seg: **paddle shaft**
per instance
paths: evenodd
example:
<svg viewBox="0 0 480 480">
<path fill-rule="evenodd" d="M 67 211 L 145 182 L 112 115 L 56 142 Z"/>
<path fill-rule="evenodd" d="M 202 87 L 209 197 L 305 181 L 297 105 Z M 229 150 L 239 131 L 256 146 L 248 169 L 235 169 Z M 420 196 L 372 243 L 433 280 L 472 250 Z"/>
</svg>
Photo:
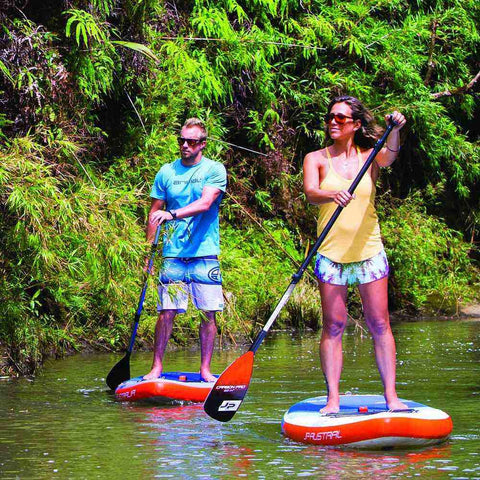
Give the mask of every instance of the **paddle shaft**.
<svg viewBox="0 0 480 480">
<path fill-rule="evenodd" d="M 130 379 L 130 358 L 134 345 L 140 318 L 143 307 L 145 297 L 148 284 L 148 279 L 152 271 L 155 256 L 158 244 L 161 229 L 161 225 L 158 225 L 156 231 L 154 239 L 152 243 L 150 255 L 145 275 L 144 283 L 134 319 L 134 323 L 128 348 L 124 357 L 118 362 L 114 366 L 106 377 L 106 383 L 113 391 L 123 382 Z"/>
<path fill-rule="evenodd" d="M 134 344 L 140 318 L 143 308 L 144 301 L 148 285 L 148 279 L 151 273 L 153 266 L 159 240 L 161 229 L 161 225 L 159 224 L 156 230 L 154 239 L 152 243 L 150 255 L 145 277 L 143 288 L 139 300 L 138 305 L 134 319 L 134 325 L 132 330 L 132 334 L 130 340 L 128 351 L 131 354 Z"/>
<path fill-rule="evenodd" d="M 292 275 L 292 280 L 274 310 L 266 324 L 256 337 L 249 350 L 255 353 L 263 341 L 272 325 L 278 316 L 282 309 L 289 299 L 295 287 L 302 277 L 307 267 L 334 224 L 344 207 L 339 205 L 336 209 L 326 225 L 307 256 L 299 268 L 297 272 Z M 396 124 L 391 120 L 383 135 L 376 143 L 363 166 L 353 181 L 348 191 L 352 195 L 363 177 L 373 162 L 377 154 L 384 144 L 388 136 Z"/>
</svg>

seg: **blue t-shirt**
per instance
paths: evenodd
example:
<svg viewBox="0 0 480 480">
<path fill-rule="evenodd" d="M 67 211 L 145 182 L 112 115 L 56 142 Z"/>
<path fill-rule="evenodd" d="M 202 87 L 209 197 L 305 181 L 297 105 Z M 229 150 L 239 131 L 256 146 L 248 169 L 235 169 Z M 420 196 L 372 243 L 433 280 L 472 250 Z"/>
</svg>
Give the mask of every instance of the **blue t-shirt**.
<svg viewBox="0 0 480 480">
<path fill-rule="evenodd" d="M 217 188 L 225 192 L 227 183 L 226 170 L 224 165 L 203 156 L 200 162 L 192 166 L 184 166 L 179 158 L 171 163 L 163 165 L 157 174 L 151 192 L 151 197 L 165 201 L 167 210 L 175 210 L 188 205 L 194 201 L 200 199 L 205 186 Z M 219 222 L 219 206 L 223 196 L 223 192 L 206 212 L 193 216 L 166 222 L 163 245 L 163 257 L 195 257 L 211 255 L 218 255 L 220 251 Z"/>
</svg>

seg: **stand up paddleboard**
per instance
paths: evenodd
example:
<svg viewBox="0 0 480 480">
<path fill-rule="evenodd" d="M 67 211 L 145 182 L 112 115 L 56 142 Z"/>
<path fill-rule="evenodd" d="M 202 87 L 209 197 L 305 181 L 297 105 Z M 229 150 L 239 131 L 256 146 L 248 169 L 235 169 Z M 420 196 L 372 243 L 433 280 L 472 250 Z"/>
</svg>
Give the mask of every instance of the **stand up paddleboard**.
<svg viewBox="0 0 480 480">
<path fill-rule="evenodd" d="M 403 411 L 389 411 L 386 405 L 384 397 L 380 395 L 342 395 L 340 401 L 340 412 L 336 414 L 321 414 L 319 410 L 327 404 L 327 396 L 311 398 L 305 400 L 294 405 L 285 413 L 282 423 L 282 431 L 284 435 L 296 441 L 309 444 L 324 445 L 342 445 L 358 448 L 387 448 L 421 446 L 427 446 L 444 442 L 449 436 L 453 427 L 451 418 L 445 412 L 411 401 L 401 399 L 409 408 Z"/>
<path fill-rule="evenodd" d="M 174 401 L 189 402 L 204 402 L 215 382 L 207 382 L 202 380 L 199 373 L 183 372 L 167 372 L 157 379 L 149 380 L 144 380 L 143 377 L 136 377 L 128 380 L 122 383 L 116 388 L 115 393 L 116 398 L 122 401 L 137 401 L 142 400 L 162 403 L 166 403 Z"/>
</svg>

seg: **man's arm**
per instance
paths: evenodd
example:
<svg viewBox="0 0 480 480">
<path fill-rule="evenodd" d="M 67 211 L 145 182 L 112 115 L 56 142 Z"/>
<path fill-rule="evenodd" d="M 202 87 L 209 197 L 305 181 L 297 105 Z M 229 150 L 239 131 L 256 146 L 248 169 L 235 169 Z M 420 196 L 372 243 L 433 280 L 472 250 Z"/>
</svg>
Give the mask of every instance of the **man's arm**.
<svg viewBox="0 0 480 480">
<path fill-rule="evenodd" d="M 200 198 L 185 206 L 175 210 L 176 218 L 180 219 L 197 215 L 204 212 L 208 211 L 217 198 L 223 193 L 220 189 L 214 187 L 206 186 L 202 189 L 202 194 Z M 152 200 L 152 205 L 149 216 L 149 228 L 153 234 L 157 225 L 175 218 L 167 210 L 163 210 L 164 202 L 159 200 Z M 159 206 L 154 209 L 155 202 L 163 202 Z"/>
<path fill-rule="evenodd" d="M 149 213 L 148 218 L 146 233 L 147 241 L 153 241 L 158 223 L 154 221 L 153 213 L 154 214 L 159 211 L 163 211 L 165 205 L 165 201 L 160 199 L 152 198 L 151 201 L 151 205 Z"/>
</svg>

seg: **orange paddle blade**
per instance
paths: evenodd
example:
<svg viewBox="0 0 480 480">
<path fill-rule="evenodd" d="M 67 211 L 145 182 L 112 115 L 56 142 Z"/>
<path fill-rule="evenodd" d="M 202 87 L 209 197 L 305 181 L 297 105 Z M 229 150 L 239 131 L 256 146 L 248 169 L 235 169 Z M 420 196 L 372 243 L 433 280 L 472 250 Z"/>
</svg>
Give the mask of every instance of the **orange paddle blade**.
<svg viewBox="0 0 480 480">
<path fill-rule="evenodd" d="M 240 406 L 247 392 L 252 375 L 253 368 L 254 354 L 252 351 L 248 351 L 232 363 L 220 376 L 213 387 L 204 404 L 204 409 L 207 414 L 218 421 L 227 422 L 233 417 Z"/>
</svg>

